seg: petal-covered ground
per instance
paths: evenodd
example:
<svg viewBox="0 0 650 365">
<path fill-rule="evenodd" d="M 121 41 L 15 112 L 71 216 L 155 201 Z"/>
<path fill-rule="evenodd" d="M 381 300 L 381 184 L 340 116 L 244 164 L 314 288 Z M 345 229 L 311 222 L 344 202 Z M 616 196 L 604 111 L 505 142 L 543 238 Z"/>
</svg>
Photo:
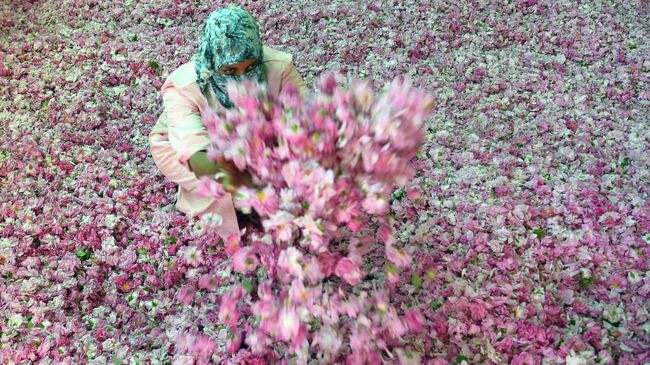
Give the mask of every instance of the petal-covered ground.
<svg viewBox="0 0 650 365">
<path fill-rule="evenodd" d="M 400 238 L 415 258 L 412 270 L 403 274 L 405 284 L 394 289 L 393 301 L 403 308 L 418 306 L 427 317 L 423 334 L 403 338 L 400 347 L 421 354 L 422 363 L 521 364 L 650 364 L 650 220 L 649 183 L 650 15 L 647 1 L 512 0 L 508 1 L 246 1 L 240 3 L 262 24 L 264 44 L 293 54 L 295 64 L 309 85 L 322 70 L 337 70 L 374 80 L 377 88 L 400 74 L 435 95 L 437 110 L 429 121 L 429 137 L 416 161 L 419 177 L 394 195 L 392 211 L 399 223 Z M 138 364 L 193 363 L 185 352 L 188 333 L 204 332 L 216 341 L 215 364 L 226 358 L 227 332 L 217 319 L 219 298 L 228 283 L 238 280 L 227 268 L 229 258 L 215 237 L 197 234 L 195 224 L 173 209 L 176 187 L 157 172 L 149 153 L 146 136 L 163 108 L 159 91 L 166 76 L 193 55 L 203 19 L 221 3 L 200 1 L 63 0 L 9 1 L 0 4 L 0 363 L 127 363 Z M 383 276 L 383 263 L 375 265 L 370 255 L 364 271 Z M 235 354 L 234 361 L 258 361 L 244 349 Z M 397 354 L 381 353 L 387 362 L 397 361 Z"/>
</svg>

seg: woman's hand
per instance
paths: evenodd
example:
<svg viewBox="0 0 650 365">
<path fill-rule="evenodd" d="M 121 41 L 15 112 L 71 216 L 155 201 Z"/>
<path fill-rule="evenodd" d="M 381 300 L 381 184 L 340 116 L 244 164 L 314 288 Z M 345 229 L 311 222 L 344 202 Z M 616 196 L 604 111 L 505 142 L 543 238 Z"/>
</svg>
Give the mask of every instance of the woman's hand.
<svg viewBox="0 0 650 365">
<path fill-rule="evenodd" d="M 242 186 L 246 186 L 251 188 L 255 188 L 255 185 L 253 183 L 251 174 L 247 171 L 239 171 L 236 167 L 232 162 L 228 161 L 233 166 L 228 166 L 223 169 L 226 176 L 222 180 L 225 190 L 232 193 L 238 188 Z"/>
<path fill-rule="evenodd" d="M 224 175 L 220 180 L 223 184 L 225 190 L 231 193 L 241 186 L 255 187 L 252 181 L 252 176 L 246 171 L 240 171 L 232 161 L 221 159 L 215 162 L 209 159 L 205 151 L 200 151 L 192 155 L 189 161 L 190 168 L 199 179 L 202 176 L 213 176 L 219 173 Z"/>
</svg>

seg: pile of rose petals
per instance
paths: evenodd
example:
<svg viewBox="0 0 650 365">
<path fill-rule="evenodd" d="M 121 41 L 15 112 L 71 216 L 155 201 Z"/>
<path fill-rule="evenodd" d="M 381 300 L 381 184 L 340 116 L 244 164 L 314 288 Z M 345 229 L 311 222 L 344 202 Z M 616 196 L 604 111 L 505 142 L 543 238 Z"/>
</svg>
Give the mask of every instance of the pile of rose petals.
<svg viewBox="0 0 650 365">
<path fill-rule="evenodd" d="M 423 151 L 411 164 L 418 176 L 394 194 L 390 207 L 397 225 L 396 237 L 414 259 L 412 268 L 401 273 L 401 286 L 391 287 L 390 303 L 404 316 L 409 308 L 418 307 L 425 316 L 420 334 L 401 337 L 398 354 L 379 349 L 376 354 L 387 363 L 476 364 L 644 364 L 650 362 L 650 274 L 649 132 L 648 119 L 650 66 L 646 3 L 641 0 L 576 2 L 568 0 L 458 1 L 244 1 L 240 3 L 262 23 L 264 44 L 294 54 L 294 63 L 309 85 L 324 71 L 337 70 L 382 83 L 404 74 L 436 98 Z M 29 1 L 9 0 L 0 5 L 0 363 L 191 364 L 195 354 L 210 354 L 212 363 L 265 363 L 264 356 L 253 355 L 248 343 L 229 355 L 234 341 L 219 319 L 219 303 L 230 286 L 242 283 L 230 269 L 230 257 L 216 237 L 199 233 L 196 225 L 174 209 L 176 187 L 158 172 L 149 154 L 147 135 L 163 109 L 159 91 L 165 77 L 194 54 L 202 21 L 220 4 L 206 1 L 54 0 Z M 381 256 L 369 254 L 362 270 L 378 278 L 385 267 L 372 265 Z"/>
</svg>

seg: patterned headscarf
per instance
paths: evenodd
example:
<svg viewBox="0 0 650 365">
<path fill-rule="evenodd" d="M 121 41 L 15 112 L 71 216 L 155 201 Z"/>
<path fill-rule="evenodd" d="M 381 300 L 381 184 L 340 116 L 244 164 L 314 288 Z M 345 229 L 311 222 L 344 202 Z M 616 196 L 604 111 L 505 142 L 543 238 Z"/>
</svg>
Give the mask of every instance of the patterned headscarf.
<svg viewBox="0 0 650 365">
<path fill-rule="evenodd" d="M 195 62 L 195 69 L 199 86 L 203 92 L 207 93 L 207 87 L 211 87 L 219 102 L 226 108 L 231 108 L 233 105 L 226 91 L 227 80 L 251 79 L 264 84 L 267 80 L 262 66 L 263 58 L 263 47 L 259 34 L 259 28 L 254 18 L 240 7 L 234 6 L 215 10 L 209 15 L 204 24 L 201 35 L 201 43 L 197 52 Z M 257 58 L 260 63 L 255 69 L 240 76 L 234 75 L 223 75 L 217 70 L 221 67 L 240 62 L 249 58 Z"/>
</svg>

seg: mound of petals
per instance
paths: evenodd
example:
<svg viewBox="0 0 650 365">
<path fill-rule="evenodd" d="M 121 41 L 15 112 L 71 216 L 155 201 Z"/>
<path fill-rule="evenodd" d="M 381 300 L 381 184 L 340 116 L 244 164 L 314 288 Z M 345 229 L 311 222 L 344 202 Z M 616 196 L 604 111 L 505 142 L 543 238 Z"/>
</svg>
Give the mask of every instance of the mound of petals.
<svg viewBox="0 0 650 365">
<path fill-rule="evenodd" d="M 426 134 L 423 149 L 410 164 L 417 176 L 391 196 L 388 208 L 394 219 L 392 233 L 377 223 L 367 234 L 397 239 L 395 258 L 413 257 L 408 268 L 384 264 L 387 252 L 373 241 L 359 266 L 365 285 L 384 287 L 389 306 L 374 298 L 389 318 L 407 321 L 401 341 L 376 348 L 374 356 L 387 363 L 458 364 L 645 364 L 649 362 L 648 304 L 650 300 L 648 169 L 649 46 L 646 2 L 597 0 L 375 1 L 239 0 L 260 21 L 264 44 L 292 54 L 295 64 L 309 86 L 326 69 L 371 80 L 377 88 L 402 75 L 435 97 L 436 109 L 423 125 Z M 233 332 L 218 319 L 227 288 L 243 283 L 229 259 L 243 244 L 228 239 L 225 246 L 174 209 L 176 186 L 159 173 L 150 156 L 147 135 L 163 110 L 159 90 L 167 75 L 194 55 L 201 23 L 215 7 L 231 1 L 0 0 L 0 319 L 0 363 L 123 364 L 278 363 L 283 350 L 270 347 L 272 339 L 252 322 Z M 343 342 L 337 328 L 323 324 L 311 338 L 314 353 L 323 346 L 339 352 L 369 341 L 362 329 L 354 329 L 351 343 Z M 318 254 L 319 271 L 333 279 L 341 256 Z M 287 271 L 300 272 L 295 252 L 285 253 Z M 352 208 L 339 211 L 341 221 L 354 212 Z M 259 313 L 279 313 L 279 309 L 259 307 Z M 420 310 L 422 318 L 409 312 L 412 307 Z M 289 320 L 283 328 L 296 333 Z M 287 217 L 277 216 L 274 225 Z"/>
</svg>

